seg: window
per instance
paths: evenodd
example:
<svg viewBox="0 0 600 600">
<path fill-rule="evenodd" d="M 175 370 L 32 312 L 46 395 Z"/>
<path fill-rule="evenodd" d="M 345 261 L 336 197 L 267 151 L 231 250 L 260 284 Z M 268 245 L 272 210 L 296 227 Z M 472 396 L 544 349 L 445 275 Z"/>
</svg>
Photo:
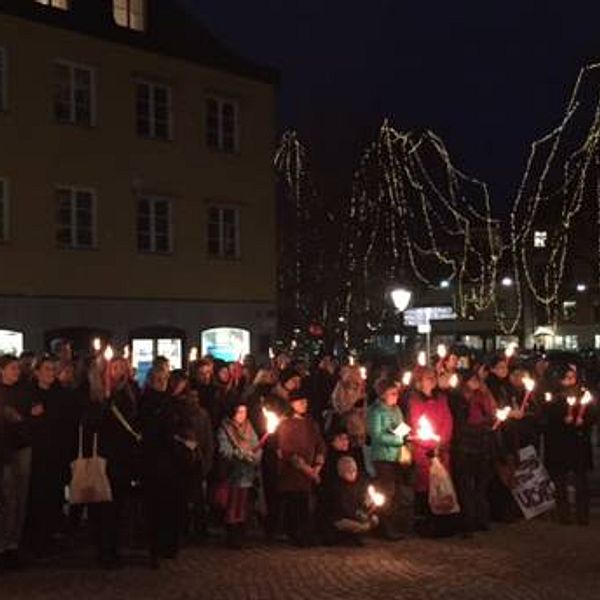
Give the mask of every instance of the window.
<svg viewBox="0 0 600 600">
<path fill-rule="evenodd" d="M 597 351 L 598 350 L 600 349 L 600 335 L 596 334 L 594 336 L 594 347 Z"/>
<path fill-rule="evenodd" d="M 142 198 L 138 200 L 137 211 L 137 246 L 139 251 L 148 252 L 168 253 L 172 250 L 171 235 L 171 203 L 169 199 L 155 198 Z"/>
<path fill-rule="evenodd" d="M 90 190 L 78 188 L 65 187 L 57 189 L 56 196 L 57 213 L 56 222 L 56 240 L 58 248 L 88 249 L 96 247 L 96 210 L 95 193 Z"/>
<path fill-rule="evenodd" d="M 225 258 L 231 259 L 235 258 L 239 258 L 240 253 L 239 232 L 239 210 L 231 207 L 210 207 L 208 213 L 208 230 L 207 234 L 208 248 L 208 255 L 212 257 Z"/>
<path fill-rule="evenodd" d="M 578 336 L 576 335 L 565 335 L 564 338 L 564 349 L 567 350 L 577 350 L 578 348 Z"/>
<path fill-rule="evenodd" d="M 576 301 L 564 301 L 562 305 L 563 311 L 563 320 L 567 322 L 574 321 L 576 314 Z"/>
<path fill-rule="evenodd" d="M 7 106 L 7 64 L 6 51 L 0 47 L 0 111 L 6 110 Z"/>
<path fill-rule="evenodd" d="M 0 179 L 0 242 L 4 242 L 8 240 L 9 234 L 9 209 L 8 186 L 8 182 L 4 179 Z"/>
<path fill-rule="evenodd" d="M 56 120 L 61 123 L 69 123 L 84 126 L 93 126 L 94 114 L 94 74 L 92 69 L 85 67 L 62 62 L 54 64 L 54 112 Z"/>
<path fill-rule="evenodd" d="M 145 25 L 146 0 L 113 0 L 113 16 L 116 24 L 122 27 L 138 31 L 144 31 Z"/>
<path fill-rule="evenodd" d="M 34 0 L 39 4 L 40 4 L 60 9 L 65 10 L 69 10 L 69 0 Z"/>
<path fill-rule="evenodd" d="M 136 128 L 139 136 L 160 139 L 170 139 L 172 126 L 171 123 L 171 91 L 168 87 L 147 82 L 138 82 L 136 85 Z"/>
<path fill-rule="evenodd" d="M 547 245 L 547 238 L 548 236 L 547 231 L 534 231 L 534 248 L 545 248 Z"/>
<path fill-rule="evenodd" d="M 212 97 L 206 99 L 206 143 L 209 148 L 232 153 L 238 151 L 239 142 L 238 141 L 238 116 L 239 110 L 238 103 L 228 100 Z"/>
</svg>

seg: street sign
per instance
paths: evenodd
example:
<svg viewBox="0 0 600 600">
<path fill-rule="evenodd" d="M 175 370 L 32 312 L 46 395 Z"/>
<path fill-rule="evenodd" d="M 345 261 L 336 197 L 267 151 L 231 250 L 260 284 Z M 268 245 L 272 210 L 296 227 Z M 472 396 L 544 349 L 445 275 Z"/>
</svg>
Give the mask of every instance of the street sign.
<svg viewBox="0 0 600 600">
<path fill-rule="evenodd" d="M 458 317 L 451 306 L 431 306 L 429 307 L 422 307 L 412 308 L 404 311 L 404 325 L 413 327 L 417 327 L 421 325 L 426 325 L 435 320 L 453 320 Z"/>
</svg>

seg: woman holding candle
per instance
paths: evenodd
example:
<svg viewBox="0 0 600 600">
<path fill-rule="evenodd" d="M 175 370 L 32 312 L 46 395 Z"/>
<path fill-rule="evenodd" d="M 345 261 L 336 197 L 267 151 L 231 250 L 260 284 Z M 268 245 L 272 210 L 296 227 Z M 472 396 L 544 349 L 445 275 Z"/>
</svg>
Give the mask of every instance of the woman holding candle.
<svg viewBox="0 0 600 600">
<path fill-rule="evenodd" d="M 246 405 L 240 402 L 235 402 L 228 409 L 217 434 L 219 456 L 223 468 L 221 485 L 223 518 L 227 533 L 227 542 L 229 547 L 240 548 L 243 540 L 244 530 L 250 514 L 250 493 L 256 479 L 262 452 L 262 448 L 248 417 L 248 410 Z"/>
<path fill-rule="evenodd" d="M 432 517 L 428 502 L 429 478 L 431 459 L 435 454 L 450 474 L 450 445 L 453 428 L 453 422 L 446 395 L 437 389 L 437 375 L 434 369 L 428 368 L 422 368 L 415 377 L 415 389 L 408 398 L 409 423 L 412 429 L 413 455 L 416 470 L 414 486 L 415 494 L 415 507 L 418 529 L 422 527 L 424 533 L 434 533 Z M 423 435 L 421 431 L 431 429 L 431 435 Z"/>
<path fill-rule="evenodd" d="M 596 408 L 589 393 L 585 394 L 581 388 L 575 368 L 567 364 L 560 364 L 550 368 L 550 380 L 552 385 L 551 400 L 544 403 L 543 412 L 545 463 L 549 473 L 555 483 L 558 517 L 561 523 L 568 524 L 571 519 L 567 488 L 569 477 L 573 477 L 575 485 L 577 524 L 584 525 L 589 524 L 590 504 L 588 473 L 593 468 L 593 455 L 591 437 L 591 429 L 596 420 Z"/>
<path fill-rule="evenodd" d="M 393 379 L 386 379 L 378 382 L 379 399 L 369 407 L 367 415 L 367 426 L 370 439 L 370 457 L 375 470 L 375 478 L 378 489 L 386 496 L 387 502 L 380 512 L 381 530 L 384 537 L 392 541 L 400 539 L 412 529 L 413 494 L 411 482 L 411 465 L 400 463 L 401 449 L 407 444 L 406 435 L 399 435 L 398 428 L 404 421 L 404 417 L 398 403 L 400 390 Z"/>
</svg>

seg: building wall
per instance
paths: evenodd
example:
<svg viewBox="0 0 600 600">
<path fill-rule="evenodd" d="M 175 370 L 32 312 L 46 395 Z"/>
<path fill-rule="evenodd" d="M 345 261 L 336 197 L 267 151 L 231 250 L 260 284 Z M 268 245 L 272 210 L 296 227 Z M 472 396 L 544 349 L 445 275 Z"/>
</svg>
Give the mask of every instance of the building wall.
<svg viewBox="0 0 600 600">
<path fill-rule="evenodd" d="M 9 179 L 11 200 L 11 240 L 0 247 L 1 272 L 0 293 L 7 295 L 36 295 L 273 302 L 275 297 L 274 188 L 271 161 L 274 137 L 274 86 L 182 61 L 12 17 L 0 16 L 0 45 L 6 49 L 8 61 L 8 110 L 0 115 L 0 176 Z M 55 59 L 67 60 L 96 68 L 96 125 L 90 129 L 55 123 L 52 111 L 52 66 Z M 56 249 L 54 187 L 65 183 L 95 188 L 97 195 L 98 249 L 89 251 Z M 138 138 L 135 130 L 134 77 L 141 77 L 172 85 L 174 141 L 158 141 Z M 136 251 L 136 197 L 144 191 L 173 197 L 174 249 L 172 255 L 141 254 Z M 233 156 L 208 150 L 204 142 L 204 97 L 213 92 L 240 100 L 240 153 Z M 209 200 L 239 205 L 241 212 L 241 259 L 236 261 L 212 260 L 206 256 L 206 210 Z"/>
<path fill-rule="evenodd" d="M 160 323 L 182 327 L 193 344 L 202 328 L 218 325 L 235 325 L 250 328 L 257 338 L 274 332 L 275 272 L 275 194 L 272 164 L 274 137 L 275 94 L 274 85 L 158 54 L 0 13 L 0 47 L 5 48 L 8 67 L 7 110 L 0 113 L 0 178 L 8 179 L 10 192 L 10 239 L 0 246 L 0 327 L 25 331 L 27 346 L 39 347 L 45 330 L 54 327 L 84 325 L 107 328 L 123 340 L 131 328 Z M 97 195 L 97 248 L 92 250 L 58 249 L 55 240 L 55 188 L 61 184 L 93 188 Z M 56 123 L 53 112 L 53 62 L 58 59 L 95 68 L 96 106 L 94 127 L 81 127 Z M 171 86 L 174 130 L 171 142 L 139 138 L 135 126 L 135 84 L 136 77 Z M 167 255 L 138 253 L 136 231 L 136 202 L 143 193 L 172 198 L 173 252 Z M 206 148 L 204 104 L 207 95 L 219 95 L 239 102 L 239 152 L 231 155 Z M 240 259 L 234 260 L 213 259 L 207 256 L 206 222 L 209 203 L 228 203 L 240 209 Z"/>
</svg>

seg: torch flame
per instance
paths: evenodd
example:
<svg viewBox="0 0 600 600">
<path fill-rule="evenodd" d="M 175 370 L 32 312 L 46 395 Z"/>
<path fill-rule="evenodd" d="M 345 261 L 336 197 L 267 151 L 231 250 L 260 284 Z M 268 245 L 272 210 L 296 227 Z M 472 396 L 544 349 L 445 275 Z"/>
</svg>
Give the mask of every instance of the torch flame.
<svg viewBox="0 0 600 600">
<path fill-rule="evenodd" d="M 509 343 L 505 350 L 505 358 L 509 358 L 513 357 L 515 353 L 517 348 L 517 344 L 513 342 Z"/>
<path fill-rule="evenodd" d="M 429 420 L 424 414 L 419 418 L 418 422 L 417 437 L 422 441 L 429 441 L 440 442 L 440 436 L 434 432 L 433 428 Z"/>
<path fill-rule="evenodd" d="M 507 420 L 512 409 L 508 406 L 496 410 L 496 417 L 498 421 L 503 422 Z"/>
<path fill-rule="evenodd" d="M 123 349 L 123 357 L 125 360 L 129 360 L 130 356 L 130 349 L 128 345 L 125 345 Z"/>
<path fill-rule="evenodd" d="M 451 375 L 449 379 L 449 383 L 450 387 L 455 388 L 458 386 L 459 380 L 458 375 L 455 373 Z"/>
<path fill-rule="evenodd" d="M 447 348 L 445 344 L 439 344 L 437 347 L 437 352 L 438 356 L 440 359 L 444 359 L 447 355 Z"/>
<path fill-rule="evenodd" d="M 360 375 L 362 380 L 366 380 L 367 378 L 367 368 L 363 366 L 361 366 L 360 369 Z"/>
<path fill-rule="evenodd" d="M 190 348 L 190 349 L 188 357 L 188 362 L 196 362 L 198 358 L 198 350 L 197 346 L 194 346 Z"/>
<path fill-rule="evenodd" d="M 585 390 L 584 394 L 583 395 L 580 400 L 580 404 L 583 406 L 587 405 L 591 403 L 593 398 L 592 395 L 589 390 Z"/>
<path fill-rule="evenodd" d="M 99 352 L 101 349 L 102 343 L 100 338 L 96 337 L 97 338 L 94 338 L 92 343 L 93 349 L 95 352 Z"/>
<path fill-rule="evenodd" d="M 273 434 L 277 429 L 280 423 L 281 419 L 274 412 L 267 409 L 263 407 L 262 411 L 266 421 L 266 430 L 268 434 Z"/>
<path fill-rule="evenodd" d="M 374 486 L 370 485 L 367 490 L 369 497 L 373 503 L 376 507 L 380 507 L 384 505 L 386 500 L 385 495 L 377 491 Z"/>
<path fill-rule="evenodd" d="M 577 402 L 577 398 L 574 396 L 570 396 L 567 398 L 567 402 L 570 407 L 574 407 Z"/>
<path fill-rule="evenodd" d="M 426 366 L 427 362 L 427 358 L 426 353 L 425 351 L 420 351 L 417 357 L 417 361 L 418 365 L 422 367 Z"/>
<path fill-rule="evenodd" d="M 410 371 L 405 371 L 402 377 L 402 384 L 405 386 L 409 386 L 411 382 L 412 378 L 412 372 Z"/>
<path fill-rule="evenodd" d="M 553 398 L 552 394 L 550 392 L 546 392 L 544 395 L 545 401 L 547 402 L 551 402 Z"/>
<path fill-rule="evenodd" d="M 522 378 L 522 380 L 523 384 L 527 392 L 531 392 L 534 390 L 535 386 L 535 382 L 530 376 L 526 376 Z"/>
<path fill-rule="evenodd" d="M 108 362 L 112 361 L 112 360 L 114 356 L 114 352 L 111 346 L 109 345 L 105 348 L 104 355 L 104 359 Z"/>
</svg>

